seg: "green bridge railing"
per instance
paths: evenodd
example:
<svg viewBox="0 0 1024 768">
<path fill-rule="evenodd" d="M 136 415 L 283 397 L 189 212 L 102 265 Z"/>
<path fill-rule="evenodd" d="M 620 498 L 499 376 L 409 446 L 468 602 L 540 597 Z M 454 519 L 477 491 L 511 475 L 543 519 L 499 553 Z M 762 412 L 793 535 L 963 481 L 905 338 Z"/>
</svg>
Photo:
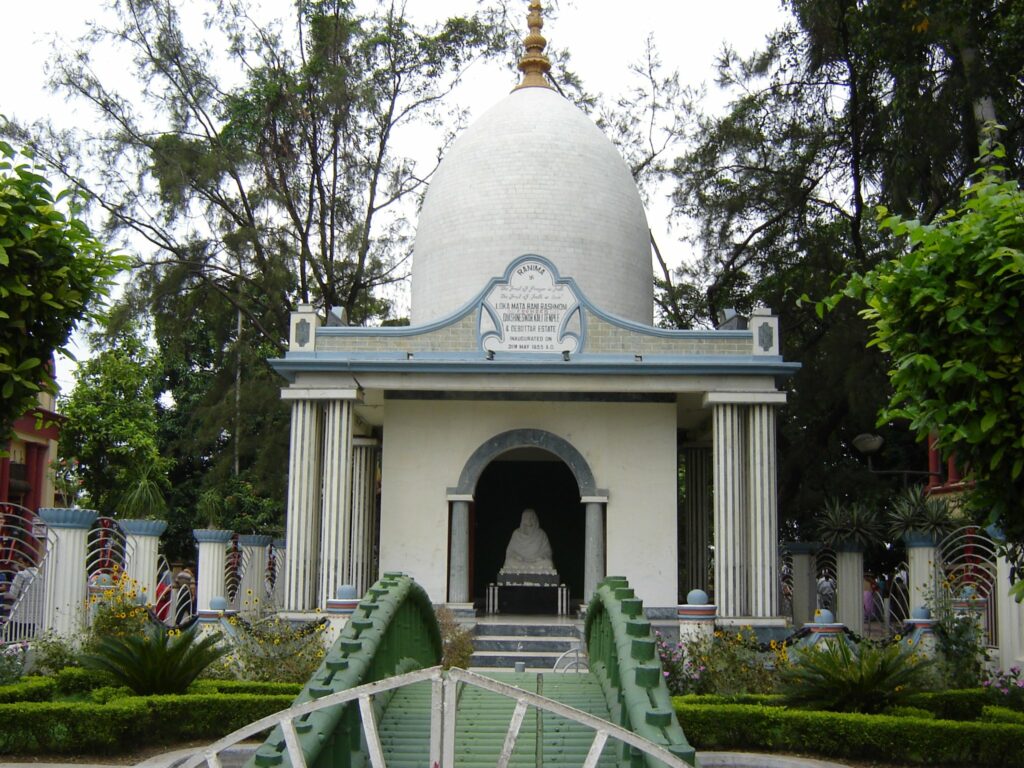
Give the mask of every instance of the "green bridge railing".
<svg viewBox="0 0 1024 768">
<path fill-rule="evenodd" d="M 695 750 L 688 742 L 675 714 L 665 681 L 650 621 L 644 617 L 642 601 L 636 597 L 626 578 L 613 576 L 602 580 L 588 607 L 585 627 L 590 669 L 601 683 L 614 722 L 659 745 L 692 765 L 695 761 Z M 658 764 L 623 743 L 619 763 L 635 767 Z"/>
<path fill-rule="evenodd" d="M 297 698 L 296 705 L 417 669 L 427 668 L 441 663 L 442 642 L 433 607 L 425 591 L 408 576 L 398 573 L 386 573 L 367 592 L 317 670 Z M 361 748 L 362 723 L 358 706 L 345 703 L 308 713 L 295 722 L 295 732 L 307 766 L 341 768 L 364 764 Z M 290 766 L 285 733 L 277 726 L 247 765 L 254 767 Z M 375 713 L 378 718 L 389 700 L 389 696 L 377 696 L 374 702 Z"/>
</svg>

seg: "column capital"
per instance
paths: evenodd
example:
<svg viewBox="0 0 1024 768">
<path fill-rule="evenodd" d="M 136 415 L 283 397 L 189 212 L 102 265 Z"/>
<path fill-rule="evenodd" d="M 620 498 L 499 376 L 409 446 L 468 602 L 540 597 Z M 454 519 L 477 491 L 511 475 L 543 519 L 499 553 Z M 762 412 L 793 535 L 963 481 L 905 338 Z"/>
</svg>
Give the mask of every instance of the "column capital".
<svg viewBox="0 0 1024 768">
<path fill-rule="evenodd" d="M 746 392 L 718 392 L 706 392 L 703 398 L 703 407 L 718 405 L 784 405 L 787 400 L 787 393 L 778 391 Z"/>
<path fill-rule="evenodd" d="M 82 529 L 90 528 L 98 516 L 97 510 L 74 508 L 41 508 L 38 512 L 40 518 L 51 528 Z"/>
<path fill-rule="evenodd" d="M 168 526 L 167 522 L 163 520 L 149 519 L 118 519 L 117 523 L 126 534 L 138 536 L 146 536 L 159 537 L 165 532 Z"/>
<path fill-rule="evenodd" d="M 194 529 L 193 534 L 194 538 L 197 543 L 220 543 L 225 544 L 232 538 L 233 532 L 229 530 L 217 529 Z"/>
<path fill-rule="evenodd" d="M 282 400 L 290 401 L 301 400 L 349 400 L 362 401 L 363 393 L 360 388 L 322 388 L 300 387 L 288 387 L 281 390 Z"/>
</svg>

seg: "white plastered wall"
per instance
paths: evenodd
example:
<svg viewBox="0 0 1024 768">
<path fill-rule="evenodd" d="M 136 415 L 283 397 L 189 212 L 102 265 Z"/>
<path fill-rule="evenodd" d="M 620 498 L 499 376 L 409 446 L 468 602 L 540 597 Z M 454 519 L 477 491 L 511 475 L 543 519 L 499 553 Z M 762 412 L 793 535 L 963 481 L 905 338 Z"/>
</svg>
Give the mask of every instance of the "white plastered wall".
<svg viewBox="0 0 1024 768">
<path fill-rule="evenodd" d="M 468 459 L 479 446 L 496 434 L 515 429 L 537 429 L 549 431 L 572 444 L 584 456 L 594 475 L 596 486 L 609 492 L 606 522 L 607 574 L 625 575 L 647 607 L 673 606 L 677 603 L 676 500 L 676 416 L 674 404 L 572 403 L 440 401 L 388 401 L 385 407 L 380 545 L 381 569 L 408 572 L 425 588 L 434 602 L 445 601 L 447 581 L 448 487 L 455 486 Z"/>
</svg>

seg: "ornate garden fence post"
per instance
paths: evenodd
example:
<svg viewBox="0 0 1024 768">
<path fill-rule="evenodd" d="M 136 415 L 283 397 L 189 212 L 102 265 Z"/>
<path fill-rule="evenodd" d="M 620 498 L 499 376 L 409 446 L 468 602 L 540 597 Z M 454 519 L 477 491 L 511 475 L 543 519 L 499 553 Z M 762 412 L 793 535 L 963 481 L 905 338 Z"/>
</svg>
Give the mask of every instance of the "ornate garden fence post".
<svg viewBox="0 0 1024 768">
<path fill-rule="evenodd" d="M 53 534 L 54 546 L 49 558 L 46 577 L 46 627 L 58 635 L 67 638 L 75 638 L 80 634 L 84 626 L 87 585 L 86 557 L 88 531 L 99 514 L 95 510 L 62 508 L 44 508 L 39 510 L 39 516 Z"/>
<path fill-rule="evenodd" d="M 197 611 L 201 615 L 215 610 L 212 603 L 213 598 L 225 598 L 225 584 L 226 546 L 232 535 L 232 531 L 217 529 L 194 529 L 193 534 L 197 543 L 198 555 L 197 596 Z"/>
<path fill-rule="evenodd" d="M 157 599 L 158 557 L 159 539 L 167 527 L 167 522 L 162 520 L 130 519 L 122 519 L 117 522 L 126 535 L 128 542 L 127 550 L 133 553 L 126 565 L 127 576 L 136 582 L 147 603 L 155 606 Z"/>
</svg>

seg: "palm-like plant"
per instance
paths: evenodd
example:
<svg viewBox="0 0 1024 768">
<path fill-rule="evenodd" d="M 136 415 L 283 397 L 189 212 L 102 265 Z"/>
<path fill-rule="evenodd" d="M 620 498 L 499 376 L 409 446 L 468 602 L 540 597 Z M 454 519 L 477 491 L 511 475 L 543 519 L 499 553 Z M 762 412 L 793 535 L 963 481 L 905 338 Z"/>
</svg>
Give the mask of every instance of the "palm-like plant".
<svg viewBox="0 0 1024 768">
<path fill-rule="evenodd" d="M 857 503 L 845 504 L 835 498 L 826 501 L 822 513 L 817 520 L 817 533 L 821 541 L 829 547 L 835 547 L 841 544 L 851 544 L 865 548 L 880 542 L 883 536 L 883 528 L 874 509 L 863 504 Z"/>
<path fill-rule="evenodd" d="M 91 653 L 83 655 L 82 663 L 85 667 L 106 672 L 139 695 L 184 693 L 193 680 L 208 666 L 227 651 L 218 647 L 219 635 L 198 636 L 196 625 L 187 630 L 169 630 L 161 624 L 149 622 L 142 633 L 123 637 L 111 636 L 102 638 Z"/>
<path fill-rule="evenodd" d="M 928 535 L 937 540 L 951 531 L 955 526 L 949 507 L 944 501 L 926 496 L 923 488 L 908 488 L 894 498 L 888 512 L 889 534 L 896 539 L 912 533 L 920 533 Z"/>
<path fill-rule="evenodd" d="M 831 711 L 876 713 L 898 704 L 926 685 L 926 672 L 932 661 L 919 657 L 911 646 L 899 642 L 881 648 L 862 642 L 855 651 L 842 639 L 828 641 L 800 652 L 794 665 L 782 671 L 781 687 L 788 704 Z"/>
</svg>

